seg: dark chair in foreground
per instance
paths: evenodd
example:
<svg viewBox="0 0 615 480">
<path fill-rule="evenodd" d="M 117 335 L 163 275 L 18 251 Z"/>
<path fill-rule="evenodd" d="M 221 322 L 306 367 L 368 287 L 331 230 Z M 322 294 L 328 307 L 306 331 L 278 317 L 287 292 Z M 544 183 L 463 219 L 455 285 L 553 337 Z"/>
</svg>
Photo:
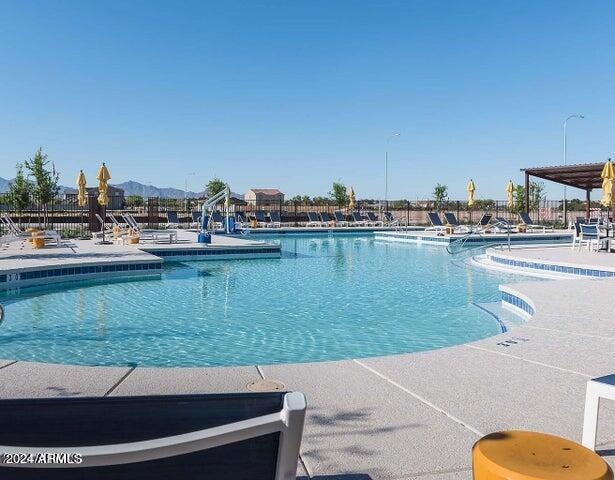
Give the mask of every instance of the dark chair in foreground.
<svg viewBox="0 0 615 480">
<path fill-rule="evenodd" d="M 522 212 L 518 214 L 521 222 L 523 224 L 530 230 L 543 230 L 543 234 L 548 229 L 553 231 L 553 226 L 540 225 L 533 222 L 531 218 L 527 212 Z"/>
<path fill-rule="evenodd" d="M 348 222 L 344 213 L 340 211 L 334 211 L 333 215 L 337 226 L 348 226 Z"/>
<path fill-rule="evenodd" d="M 444 214 L 445 220 L 447 224 L 452 226 L 457 230 L 461 232 L 468 232 L 471 230 L 468 226 L 460 224 L 455 214 L 451 212 L 445 212 Z"/>
<path fill-rule="evenodd" d="M 516 226 L 510 222 L 510 221 L 503 217 L 496 217 L 496 223 L 494 226 L 494 230 L 498 232 L 511 233 L 515 230 Z"/>
<path fill-rule="evenodd" d="M 352 219 L 352 221 L 354 226 L 366 226 L 368 221 L 364 219 L 360 212 L 356 211 L 355 211 L 351 213 Z"/>
<path fill-rule="evenodd" d="M 323 226 L 331 226 L 331 224 L 335 221 L 328 212 L 321 212 L 320 214 L 320 218 Z"/>
<path fill-rule="evenodd" d="M 281 217 L 279 211 L 271 211 L 269 214 L 270 224 L 272 227 L 279 228 L 282 226 Z"/>
<path fill-rule="evenodd" d="M 428 227 L 424 230 L 429 231 L 440 231 L 444 230 L 444 225 L 439 215 L 435 212 L 428 212 L 428 218 L 431 224 L 431 227 Z"/>
<path fill-rule="evenodd" d="M 191 214 L 191 220 L 190 227 L 193 228 L 199 228 L 201 223 L 201 212 L 199 211 L 192 211 Z"/>
<path fill-rule="evenodd" d="M 215 229 L 213 230 L 219 229 L 223 229 L 224 227 L 224 220 L 220 212 L 220 211 L 215 210 L 211 212 L 211 215 L 209 219 L 209 227 Z"/>
<path fill-rule="evenodd" d="M 166 223 L 167 228 L 178 228 L 180 223 L 178 215 L 179 214 L 175 211 L 167 211 L 166 215 L 167 217 L 167 225 Z"/>
<path fill-rule="evenodd" d="M 256 210 L 258 211 L 254 211 L 253 216 L 257 223 L 257 226 L 262 227 L 266 227 L 267 225 L 267 220 L 266 218 L 265 211 L 261 210 Z"/>
<path fill-rule="evenodd" d="M 487 228 L 490 224 L 493 217 L 491 214 L 486 214 L 486 213 L 481 216 L 481 217 L 475 227 L 476 230 L 483 230 Z"/>
<path fill-rule="evenodd" d="M 234 212 L 235 222 L 238 227 L 238 228 L 242 229 L 247 228 L 245 227 L 249 225 L 249 222 L 244 212 L 239 211 L 235 211 L 237 212 Z"/>
<path fill-rule="evenodd" d="M 0 400 L 3 415 L 0 420 L 0 450 L 5 458 L 0 464 L 0 478 L 20 480 L 28 479 L 63 480 L 151 480 L 162 479 L 200 480 L 271 479 L 295 479 L 306 406 L 303 393 L 266 393 L 214 394 L 152 396 Z M 17 465 L 6 463 L 14 455 L 31 455 L 35 458 L 45 458 L 52 463 L 29 463 Z"/>
<path fill-rule="evenodd" d="M 377 225 L 383 226 L 383 222 L 380 220 L 378 218 L 374 212 L 368 211 L 367 213 L 366 211 L 367 219 L 368 223 L 372 224 L 374 226 L 379 226 Z"/>
<path fill-rule="evenodd" d="M 388 211 L 384 213 L 384 217 L 385 221 L 388 226 L 398 226 L 399 224 L 399 220 L 394 217 L 392 213 L 393 212 Z"/>
<path fill-rule="evenodd" d="M 318 227 L 322 226 L 322 222 L 320 217 L 318 213 L 313 211 L 309 211 L 311 212 L 307 212 L 308 220 L 306 226 L 314 226 Z"/>
</svg>

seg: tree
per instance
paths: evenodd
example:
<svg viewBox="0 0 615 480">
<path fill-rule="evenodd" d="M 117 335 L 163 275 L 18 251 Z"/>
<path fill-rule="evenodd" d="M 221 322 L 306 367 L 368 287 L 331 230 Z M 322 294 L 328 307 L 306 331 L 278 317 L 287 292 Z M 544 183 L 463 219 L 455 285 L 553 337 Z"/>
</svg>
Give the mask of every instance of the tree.
<svg viewBox="0 0 615 480">
<path fill-rule="evenodd" d="M 545 199 L 545 187 L 544 182 L 530 182 L 529 189 L 529 196 L 530 208 L 533 210 L 539 210 L 541 202 Z"/>
<path fill-rule="evenodd" d="M 525 201 L 524 192 L 525 188 L 521 185 L 516 185 L 513 191 L 513 205 L 510 209 L 511 213 L 515 213 L 517 214 L 523 212 L 525 208 L 524 205 Z"/>
<path fill-rule="evenodd" d="M 340 207 L 347 205 L 349 199 L 346 186 L 341 183 L 341 181 L 333 182 L 332 189 L 329 193 L 330 197 L 334 200 L 336 204 Z"/>
<path fill-rule="evenodd" d="M 21 163 L 17 163 L 16 168 L 16 175 L 14 180 L 10 183 L 7 195 L 8 200 L 16 209 L 19 214 L 19 223 L 21 226 L 21 212 L 30 204 L 32 187 L 26 178 L 23 171 L 23 166 Z"/>
<path fill-rule="evenodd" d="M 142 196 L 136 195 L 129 195 L 126 199 L 126 206 L 133 207 L 139 207 L 144 206 L 144 200 Z"/>
<path fill-rule="evenodd" d="M 207 183 L 206 188 L 207 195 L 211 198 L 220 192 L 223 191 L 226 186 L 225 182 L 220 179 L 216 177 Z"/>
<path fill-rule="evenodd" d="M 441 210 L 448 199 L 448 188 L 446 185 L 442 185 L 438 183 L 434 188 L 433 195 L 434 202 L 434 206 L 436 210 Z"/>
<path fill-rule="evenodd" d="M 59 192 L 58 182 L 59 180 L 59 175 L 52 164 L 52 170 L 47 169 L 48 162 L 47 155 L 42 153 L 42 148 L 39 148 L 32 159 L 26 160 L 25 165 L 32 176 L 35 183 L 33 191 L 33 196 L 43 207 L 45 226 L 48 222 L 48 205 Z"/>
</svg>

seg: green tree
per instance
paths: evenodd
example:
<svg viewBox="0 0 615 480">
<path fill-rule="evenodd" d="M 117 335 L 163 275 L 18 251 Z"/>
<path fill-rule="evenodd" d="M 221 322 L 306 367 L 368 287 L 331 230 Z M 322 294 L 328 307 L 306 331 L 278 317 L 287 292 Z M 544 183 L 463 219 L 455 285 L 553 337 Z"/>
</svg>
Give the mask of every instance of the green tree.
<svg viewBox="0 0 615 480">
<path fill-rule="evenodd" d="M 341 181 L 333 182 L 332 189 L 329 193 L 330 198 L 340 207 L 347 205 L 349 199 L 346 186 L 341 183 Z"/>
<path fill-rule="evenodd" d="M 126 206 L 133 207 L 139 207 L 144 206 L 144 200 L 142 196 L 136 195 L 129 195 L 126 199 Z"/>
<path fill-rule="evenodd" d="M 513 191 L 513 204 L 510 209 L 511 213 L 520 213 L 525 210 L 524 203 L 525 205 L 524 187 L 521 185 L 516 185 Z"/>
<path fill-rule="evenodd" d="M 16 209 L 19 214 L 19 223 L 21 226 L 21 214 L 24 209 L 27 208 L 31 201 L 32 187 L 28 181 L 24 174 L 22 163 L 17 163 L 15 179 L 10 183 L 7 195 L 7 199 Z"/>
<path fill-rule="evenodd" d="M 48 223 L 48 206 L 59 192 L 59 188 L 58 184 L 59 176 L 52 163 L 52 169 L 48 171 L 48 156 L 42 152 L 42 148 L 39 148 L 32 159 L 26 160 L 25 165 L 30 174 L 33 178 L 35 183 L 32 194 L 34 199 L 40 203 L 43 207 L 44 217 L 44 221 L 45 227 Z"/>
<path fill-rule="evenodd" d="M 539 211 L 540 205 L 544 200 L 545 198 L 545 187 L 544 182 L 530 182 L 529 189 L 529 195 L 530 209 Z"/>
<path fill-rule="evenodd" d="M 443 208 L 444 204 L 448 201 L 448 186 L 444 185 L 438 183 L 434 188 L 433 194 L 434 204 L 435 209 L 439 211 Z"/>
<path fill-rule="evenodd" d="M 224 190 L 226 186 L 225 182 L 220 179 L 216 177 L 207 182 L 205 189 L 209 198 L 215 195 Z"/>
</svg>

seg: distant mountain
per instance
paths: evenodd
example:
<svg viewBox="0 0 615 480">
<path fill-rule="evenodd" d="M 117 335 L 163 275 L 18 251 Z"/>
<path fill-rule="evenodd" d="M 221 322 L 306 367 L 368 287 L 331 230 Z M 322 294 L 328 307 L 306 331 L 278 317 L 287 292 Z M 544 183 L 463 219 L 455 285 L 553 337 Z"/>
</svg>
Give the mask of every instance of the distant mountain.
<svg viewBox="0 0 615 480">
<path fill-rule="evenodd" d="M 135 195 L 145 197 L 176 198 L 184 198 L 184 191 L 176 188 L 162 188 L 151 185 L 147 185 L 134 181 L 128 181 L 117 184 L 110 184 L 116 187 L 124 190 L 125 196 Z M 12 180 L 8 180 L 0 177 L 0 193 L 4 193 L 9 190 L 9 185 Z M 203 191 L 200 192 L 188 191 L 186 195 L 190 198 L 205 198 L 207 194 Z M 69 193 L 76 193 L 76 187 L 60 186 L 60 194 Z M 243 195 L 232 192 L 233 198 L 243 199 Z"/>
<path fill-rule="evenodd" d="M 125 196 L 134 195 L 145 197 L 176 198 L 183 198 L 185 194 L 184 190 L 169 187 L 165 188 L 161 188 L 151 185 L 147 185 L 134 181 L 129 181 L 117 184 L 111 184 L 114 186 L 123 189 L 125 193 Z M 198 192 L 188 191 L 186 195 L 190 198 L 199 198 L 205 196 L 205 192 Z"/>
</svg>

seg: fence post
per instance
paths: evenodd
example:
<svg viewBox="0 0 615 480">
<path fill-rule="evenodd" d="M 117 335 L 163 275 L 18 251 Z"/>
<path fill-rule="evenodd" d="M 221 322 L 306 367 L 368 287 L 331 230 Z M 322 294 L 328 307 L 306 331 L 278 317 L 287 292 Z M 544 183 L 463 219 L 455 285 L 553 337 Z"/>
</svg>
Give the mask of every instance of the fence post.
<svg viewBox="0 0 615 480">
<path fill-rule="evenodd" d="M 410 223 L 409 219 L 410 215 L 410 203 L 407 199 L 406 201 L 406 225 L 409 225 Z"/>
<path fill-rule="evenodd" d="M 294 226 L 296 227 L 298 226 L 297 209 L 297 202 L 296 200 L 292 203 L 294 203 Z"/>
<path fill-rule="evenodd" d="M 456 201 L 456 210 L 457 210 L 456 214 L 458 219 L 460 218 L 460 201 Z"/>
</svg>

